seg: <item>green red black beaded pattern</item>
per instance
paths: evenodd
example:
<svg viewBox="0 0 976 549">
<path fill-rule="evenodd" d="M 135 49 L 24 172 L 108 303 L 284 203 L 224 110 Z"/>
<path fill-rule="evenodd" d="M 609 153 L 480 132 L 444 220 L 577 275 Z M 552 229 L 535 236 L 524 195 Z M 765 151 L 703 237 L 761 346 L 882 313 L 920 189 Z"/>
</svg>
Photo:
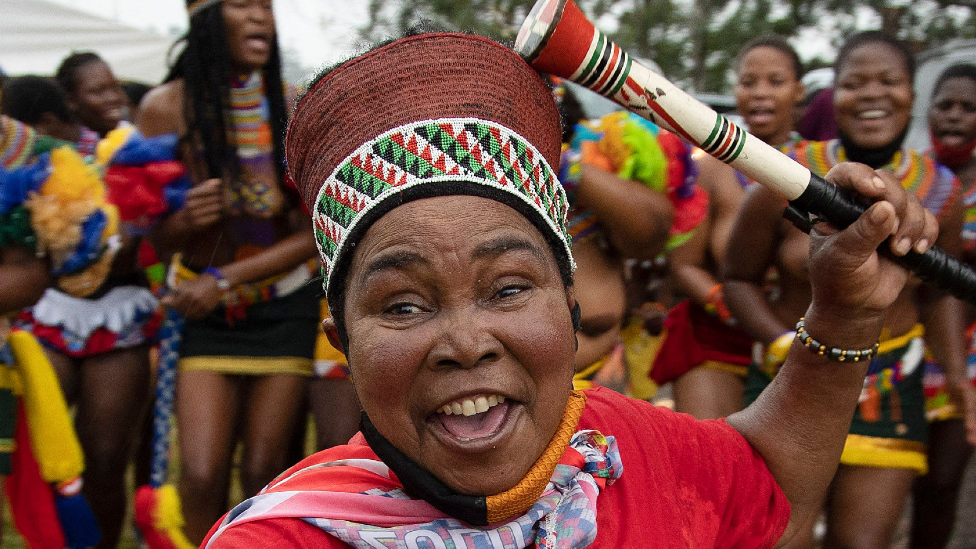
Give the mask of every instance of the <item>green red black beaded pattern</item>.
<svg viewBox="0 0 976 549">
<path fill-rule="evenodd" d="M 326 288 L 335 262 L 356 222 L 366 212 L 387 198 L 406 188 L 434 181 L 462 181 L 485 185 L 518 197 L 538 213 L 564 243 L 569 257 L 570 238 L 565 221 L 568 204 L 563 190 L 547 161 L 539 151 L 514 131 L 492 122 L 471 118 L 449 118 L 411 123 L 389 131 L 362 145 L 336 168 L 320 189 L 313 213 L 315 235 L 322 260 Z"/>
</svg>

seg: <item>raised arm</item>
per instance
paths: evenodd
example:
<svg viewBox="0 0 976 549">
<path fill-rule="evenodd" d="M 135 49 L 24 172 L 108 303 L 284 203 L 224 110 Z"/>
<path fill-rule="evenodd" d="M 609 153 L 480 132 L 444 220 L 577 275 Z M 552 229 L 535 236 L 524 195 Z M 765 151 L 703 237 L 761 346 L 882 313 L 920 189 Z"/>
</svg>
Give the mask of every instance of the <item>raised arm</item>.
<svg viewBox="0 0 976 549">
<path fill-rule="evenodd" d="M 888 174 L 874 171 L 862 165 L 840 164 L 828 173 L 828 179 L 876 201 L 853 225 L 839 232 L 824 223 L 817 224 L 810 238 L 810 275 L 813 299 L 805 315 L 806 329 L 810 336 L 829 347 L 848 349 L 868 349 L 877 342 L 887 309 L 898 297 L 908 278 L 907 271 L 877 254 L 876 250 L 890 234 L 894 243 L 906 237 L 919 252 L 935 241 L 938 229 L 934 218 Z M 866 373 L 868 361 L 838 362 L 816 354 L 794 340 L 786 362 L 772 383 L 750 407 L 729 417 L 727 422 L 740 432 L 763 457 L 792 506 L 790 525 L 780 543 L 785 543 L 805 520 L 818 511 L 820 501 L 835 473 Z"/>
<path fill-rule="evenodd" d="M 593 211 L 609 234 L 612 244 L 625 257 L 644 259 L 653 258 L 663 250 L 673 221 L 674 210 L 667 197 L 636 182 L 620 178 L 613 173 L 598 167 L 584 163 L 577 192 L 579 201 Z"/>
<path fill-rule="evenodd" d="M 735 171 L 727 165 L 706 155 L 696 159 L 699 170 L 697 184 L 710 195 L 707 219 L 697 226 L 690 240 L 672 251 L 669 259 L 669 267 L 680 290 L 700 305 L 706 305 L 714 300 L 714 290 L 719 282 L 718 273 L 713 270 L 723 262 L 727 240 L 745 193 L 736 178 Z M 712 263 L 712 271 L 707 267 Z"/>
<path fill-rule="evenodd" d="M 188 191 L 183 207 L 165 218 L 151 231 L 149 238 L 161 257 L 168 257 L 185 246 L 188 240 L 195 234 L 210 227 L 222 218 L 223 212 L 222 188 L 220 179 L 209 179 L 199 162 L 195 162 L 192 147 L 183 144 L 180 155 L 195 186 Z M 182 81 L 176 80 L 165 84 L 149 92 L 143 100 L 136 124 L 140 132 L 148 137 L 172 133 L 182 136 L 186 133 L 183 109 L 184 102 Z"/>
<path fill-rule="evenodd" d="M 748 193 L 736 218 L 729 238 L 722 268 L 725 287 L 725 300 L 732 314 L 739 322 L 741 327 L 754 338 L 764 344 L 769 344 L 794 326 L 785 326 L 773 313 L 768 304 L 764 289 L 767 272 L 774 263 L 774 255 L 782 240 L 782 212 L 786 205 L 785 201 L 773 192 L 755 184 Z"/>
</svg>

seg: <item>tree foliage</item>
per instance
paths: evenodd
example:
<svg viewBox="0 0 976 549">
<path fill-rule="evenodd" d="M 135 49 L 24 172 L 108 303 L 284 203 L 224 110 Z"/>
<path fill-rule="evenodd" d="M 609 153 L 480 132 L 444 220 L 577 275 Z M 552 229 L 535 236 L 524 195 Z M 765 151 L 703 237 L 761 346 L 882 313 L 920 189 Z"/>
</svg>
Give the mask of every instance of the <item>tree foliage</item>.
<svg viewBox="0 0 976 549">
<path fill-rule="evenodd" d="M 913 43 L 917 49 L 938 45 L 952 39 L 976 37 L 976 0 L 576 0 L 581 8 L 620 45 L 637 57 L 656 61 L 667 77 L 689 90 L 704 92 L 726 92 L 730 90 L 737 53 L 744 44 L 754 37 L 776 34 L 789 38 L 805 60 L 817 66 L 828 65 L 831 59 L 820 59 L 804 50 L 804 41 L 812 36 L 838 47 L 845 37 L 868 24 L 875 28 L 881 28 Z M 469 31 L 511 42 L 535 0 L 369 0 L 369 22 L 360 31 L 364 39 L 374 41 L 394 36 L 424 20 L 442 28 Z"/>
</svg>

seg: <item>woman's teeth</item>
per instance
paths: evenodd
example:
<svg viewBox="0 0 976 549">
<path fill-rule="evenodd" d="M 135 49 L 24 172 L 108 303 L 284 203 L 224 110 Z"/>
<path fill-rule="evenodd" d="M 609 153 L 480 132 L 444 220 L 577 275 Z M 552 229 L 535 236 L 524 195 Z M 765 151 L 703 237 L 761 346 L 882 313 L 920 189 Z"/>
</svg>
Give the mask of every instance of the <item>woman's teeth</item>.
<svg viewBox="0 0 976 549">
<path fill-rule="evenodd" d="M 437 411 L 446 415 L 458 415 L 471 416 L 486 412 L 491 408 L 505 401 L 505 397 L 500 395 L 492 395 L 488 396 L 480 396 L 473 398 L 466 398 L 445 405 Z"/>
<path fill-rule="evenodd" d="M 860 113 L 859 117 L 862 119 L 877 119 L 885 117 L 887 114 L 887 112 L 883 110 L 871 110 Z"/>
</svg>

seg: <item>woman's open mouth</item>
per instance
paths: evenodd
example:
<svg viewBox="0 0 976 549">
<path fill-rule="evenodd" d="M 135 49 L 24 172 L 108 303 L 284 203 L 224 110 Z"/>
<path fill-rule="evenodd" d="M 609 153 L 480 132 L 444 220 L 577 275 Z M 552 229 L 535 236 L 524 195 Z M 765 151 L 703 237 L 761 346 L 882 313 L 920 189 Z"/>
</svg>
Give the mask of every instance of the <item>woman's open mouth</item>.
<svg viewBox="0 0 976 549">
<path fill-rule="evenodd" d="M 769 124 L 773 122 L 775 118 L 775 112 L 773 109 L 763 108 L 757 108 L 753 109 L 750 109 L 747 114 L 747 121 L 750 126 L 757 126 Z"/>
<path fill-rule="evenodd" d="M 443 434 L 457 444 L 470 447 L 472 442 L 476 447 L 478 442 L 490 442 L 502 435 L 509 423 L 510 415 L 514 408 L 513 402 L 498 394 L 481 394 L 463 397 L 441 406 L 430 418 L 434 424 L 443 428 Z"/>
<path fill-rule="evenodd" d="M 857 112 L 857 120 L 864 122 L 872 122 L 885 119 L 889 117 L 891 113 L 890 111 L 883 109 L 870 109 Z"/>
<path fill-rule="evenodd" d="M 261 34 L 256 34 L 252 35 L 245 36 L 245 46 L 256 53 L 264 54 L 270 51 L 270 44 L 271 40 L 268 36 Z"/>
<path fill-rule="evenodd" d="M 942 143 L 949 146 L 961 146 L 966 144 L 971 140 L 968 136 L 962 132 L 947 130 L 948 131 L 936 132 L 935 134 L 936 138 Z"/>
</svg>

